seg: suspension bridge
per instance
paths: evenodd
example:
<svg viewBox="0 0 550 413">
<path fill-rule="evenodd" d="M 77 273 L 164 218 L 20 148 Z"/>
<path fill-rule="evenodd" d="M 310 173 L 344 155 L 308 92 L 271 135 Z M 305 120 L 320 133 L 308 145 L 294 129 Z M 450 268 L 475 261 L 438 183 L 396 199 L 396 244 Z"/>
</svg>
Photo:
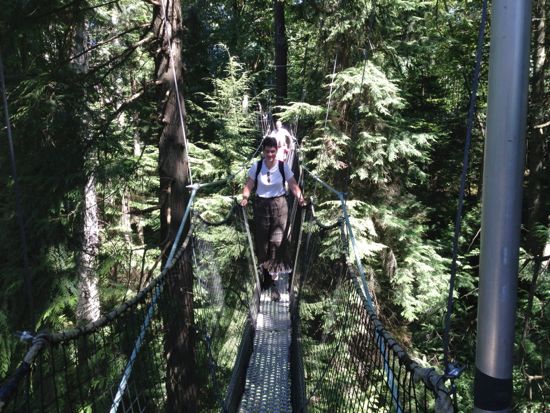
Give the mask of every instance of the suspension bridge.
<svg viewBox="0 0 550 413">
<path fill-rule="evenodd" d="M 398 412 L 455 412 L 447 377 L 431 367 L 420 365 L 380 322 L 370 293 L 371 287 L 358 252 L 344 194 L 318 178 L 299 162 L 299 152 L 294 167 L 306 192 L 315 185 L 330 193 L 337 208 L 327 209 L 320 219 L 314 202 L 300 209 L 292 198 L 287 236 L 293 256 L 293 269 L 277 281 L 283 299 L 275 302 L 262 290 L 249 222 L 249 211 L 237 205 L 234 199 L 217 193 L 213 188 L 235 177 L 213 183 L 191 185 L 189 199 L 181 225 L 161 273 L 138 294 L 92 323 L 66 331 L 21 334 L 30 345 L 17 369 L 8 376 L 0 388 L 0 412 L 139 412 L 168 410 L 171 378 L 165 339 L 176 324 L 178 302 L 171 299 L 173 267 L 184 262 L 194 276 L 192 337 L 198 410 L 206 412 Z M 512 59 L 515 66 L 491 77 L 490 86 L 509 84 L 516 99 L 507 99 L 495 93 L 490 101 L 488 147 L 497 145 L 497 137 L 502 135 L 504 157 L 487 156 L 490 166 L 500 165 L 499 158 L 521 165 L 521 130 L 525 123 L 525 87 L 529 17 L 530 10 L 519 11 L 510 2 L 508 7 L 496 8 L 492 29 L 496 34 L 509 32 L 513 25 L 523 43 L 515 46 L 524 59 Z M 507 411 L 510 396 L 506 394 L 495 402 L 481 392 L 512 384 L 508 376 L 513 358 L 504 351 L 505 363 L 497 363 L 497 358 L 486 354 L 494 349 L 493 340 L 501 329 L 508 338 L 515 305 L 507 305 L 512 313 L 501 316 L 496 305 L 480 312 L 476 389 L 476 411 Z M 483 202 L 494 204 L 490 214 L 501 221 L 519 217 L 519 196 L 502 197 L 521 184 L 521 168 L 513 167 L 503 174 L 486 177 L 500 193 Z M 517 273 L 517 258 L 481 262 L 486 273 L 480 285 L 480 301 L 488 303 L 495 289 L 490 288 L 497 274 L 508 281 Z M 499 250 L 518 250 L 517 230 L 498 239 L 485 238 L 482 248 Z M 502 44 L 492 48 L 492 67 L 502 67 L 512 53 Z M 510 288 L 504 301 L 516 303 Z M 496 113 L 515 122 L 499 123 Z"/>
<path fill-rule="evenodd" d="M 218 194 L 197 183 L 190 188 L 191 195 L 178 236 L 188 224 L 190 229 L 183 240 L 176 238 L 164 269 L 159 276 L 133 298 L 94 322 L 82 327 L 57 333 L 42 333 L 27 337 L 30 347 L 21 364 L 1 389 L 2 411 L 82 412 L 91 411 L 129 412 L 166 411 L 166 382 L 168 378 L 164 339 L 168 328 L 173 325 L 176 302 L 170 299 L 169 283 L 170 269 L 180 260 L 190 259 L 194 278 L 195 347 L 196 377 L 200 389 L 198 403 L 200 411 L 245 412 L 369 411 L 395 412 L 453 411 L 449 390 L 445 386 L 446 379 L 434 369 L 419 365 L 382 325 L 370 298 L 368 281 L 358 255 L 345 201 L 340 193 L 299 165 L 303 187 L 320 184 L 332 191 L 340 207 L 332 222 L 323 222 L 316 215 L 314 205 L 302 209 L 291 199 L 288 237 L 294 258 L 292 271 L 279 277 L 280 301 L 273 302 L 266 291 L 262 291 L 249 223 L 249 211 L 239 206 L 232 197 L 221 198 L 217 213 L 226 217 L 216 222 L 204 207 Z M 338 239 L 336 251 L 323 251 L 323 243 L 331 239 Z M 322 291 L 327 292 L 320 303 L 317 295 Z M 319 303 L 325 311 L 311 311 Z"/>
</svg>

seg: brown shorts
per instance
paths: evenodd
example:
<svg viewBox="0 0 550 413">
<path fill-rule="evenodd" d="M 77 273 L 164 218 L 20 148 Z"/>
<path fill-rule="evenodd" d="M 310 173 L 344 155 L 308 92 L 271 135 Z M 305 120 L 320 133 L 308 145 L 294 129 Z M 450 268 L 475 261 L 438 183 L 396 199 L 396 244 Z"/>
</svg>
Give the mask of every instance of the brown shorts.
<svg viewBox="0 0 550 413">
<path fill-rule="evenodd" d="M 264 198 L 256 197 L 254 204 L 255 238 L 256 248 L 259 264 L 271 272 L 283 271 L 287 268 L 286 249 L 286 244 L 285 239 L 287 231 L 288 207 L 287 198 L 284 196 L 273 198 Z"/>
</svg>

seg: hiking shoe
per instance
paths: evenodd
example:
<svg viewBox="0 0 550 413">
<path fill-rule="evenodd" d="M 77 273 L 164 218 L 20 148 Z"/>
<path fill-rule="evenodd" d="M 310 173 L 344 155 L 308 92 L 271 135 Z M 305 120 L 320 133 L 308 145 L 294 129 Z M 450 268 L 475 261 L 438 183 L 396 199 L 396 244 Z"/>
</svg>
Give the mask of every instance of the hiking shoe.
<svg viewBox="0 0 550 413">
<path fill-rule="evenodd" d="M 276 302 L 278 302 L 280 299 L 280 294 L 276 285 L 273 285 L 271 288 L 271 301 Z"/>
<path fill-rule="evenodd" d="M 269 271 L 264 268 L 262 268 L 261 283 L 261 288 L 264 290 L 266 290 L 270 288 L 273 283 L 273 281 Z"/>
</svg>

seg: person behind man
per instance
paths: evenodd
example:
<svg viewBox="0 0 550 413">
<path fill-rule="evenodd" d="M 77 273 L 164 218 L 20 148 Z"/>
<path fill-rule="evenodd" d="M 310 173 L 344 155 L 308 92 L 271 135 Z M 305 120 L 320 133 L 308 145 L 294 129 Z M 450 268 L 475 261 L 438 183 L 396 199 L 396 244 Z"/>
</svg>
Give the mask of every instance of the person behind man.
<svg viewBox="0 0 550 413">
<path fill-rule="evenodd" d="M 271 297 L 273 301 L 278 301 L 280 296 L 271 274 L 279 272 L 285 265 L 284 237 L 286 230 L 288 215 L 288 207 L 284 182 L 286 180 L 290 189 L 296 198 L 299 205 L 304 206 L 306 202 L 292 171 L 286 164 L 276 159 L 278 146 L 275 137 L 265 137 L 262 143 L 263 160 L 257 162 L 249 169 L 246 183 L 242 191 L 242 199 L 239 205 L 246 207 L 251 194 L 255 189 L 256 195 L 254 203 L 255 238 L 257 256 L 266 286 L 271 286 Z"/>
<path fill-rule="evenodd" d="M 286 162 L 287 158 L 292 142 L 292 136 L 289 131 L 285 128 L 280 120 L 276 120 L 275 128 L 272 132 L 270 136 L 274 137 L 277 142 L 277 152 L 276 159 L 281 161 Z"/>
</svg>

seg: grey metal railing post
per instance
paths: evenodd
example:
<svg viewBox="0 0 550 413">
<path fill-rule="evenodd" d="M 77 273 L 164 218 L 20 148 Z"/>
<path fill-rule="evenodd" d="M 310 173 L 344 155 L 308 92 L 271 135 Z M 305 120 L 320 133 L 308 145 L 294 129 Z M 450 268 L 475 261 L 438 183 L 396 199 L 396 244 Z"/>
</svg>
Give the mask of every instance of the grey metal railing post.
<svg viewBox="0 0 550 413">
<path fill-rule="evenodd" d="M 488 110 L 483 182 L 481 251 L 475 381 L 474 390 L 474 412 L 510 412 L 512 404 L 512 378 L 514 331 L 517 296 L 517 284 L 521 215 L 522 184 L 524 169 L 524 142 L 525 138 L 529 64 L 529 43 L 531 20 L 531 0 L 498 0 L 492 2 L 491 42 L 490 46 Z"/>
</svg>

